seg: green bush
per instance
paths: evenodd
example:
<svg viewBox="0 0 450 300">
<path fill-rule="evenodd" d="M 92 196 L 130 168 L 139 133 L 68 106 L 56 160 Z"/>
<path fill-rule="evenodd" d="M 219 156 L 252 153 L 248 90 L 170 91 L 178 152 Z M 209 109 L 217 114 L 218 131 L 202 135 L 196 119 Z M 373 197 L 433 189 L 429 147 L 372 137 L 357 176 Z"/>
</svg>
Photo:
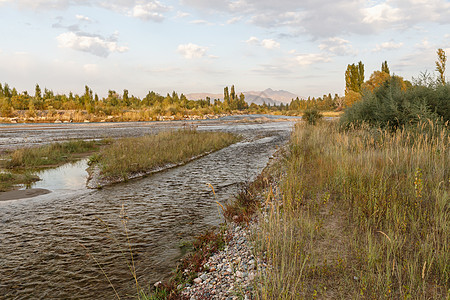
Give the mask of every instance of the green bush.
<svg viewBox="0 0 450 300">
<path fill-rule="evenodd" d="M 341 119 L 341 125 L 349 128 L 352 124 L 357 126 L 363 123 L 376 127 L 395 129 L 404 126 L 414 125 L 430 119 L 434 123 L 444 123 L 450 120 L 450 85 L 427 86 L 417 85 L 402 91 L 401 79 L 396 76 L 392 76 L 389 80 L 372 92 L 368 91 L 364 92 L 361 101 L 356 103 L 347 109 Z"/>
<path fill-rule="evenodd" d="M 303 118 L 307 123 L 311 125 L 315 125 L 319 119 L 320 120 L 323 117 L 321 113 L 316 109 L 307 109 L 303 114 Z"/>
</svg>

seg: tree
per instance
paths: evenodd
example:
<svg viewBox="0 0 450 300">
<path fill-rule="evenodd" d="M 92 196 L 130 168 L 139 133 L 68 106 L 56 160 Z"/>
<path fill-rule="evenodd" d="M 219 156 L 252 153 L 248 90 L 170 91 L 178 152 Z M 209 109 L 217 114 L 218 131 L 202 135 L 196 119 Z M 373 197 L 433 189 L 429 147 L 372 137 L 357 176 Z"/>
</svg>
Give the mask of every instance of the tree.
<svg viewBox="0 0 450 300">
<path fill-rule="evenodd" d="M 230 105 L 229 104 L 230 97 L 227 85 L 224 89 L 224 102 L 226 105 Z"/>
<path fill-rule="evenodd" d="M 129 95 L 128 95 L 129 93 L 127 89 L 124 89 L 123 92 L 122 101 L 123 99 L 123 105 L 128 106 L 129 106 Z"/>
<path fill-rule="evenodd" d="M 388 74 L 389 76 L 390 72 L 388 65 L 386 60 L 385 62 L 382 63 L 381 72 L 384 72 Z"/>
<path fill-rule="evenodd" d="M 234 85 L 231 86 L 230 97 L 230 102 L 232 103 L 236 100 L 236 96 L 235 89 Z"/>
<path fill-rule="evenodd" d="M 442 48 L 439 48 L 437 51 L 438 59 L 436 62 L 436 72 L 437 70 L 440 76 L 438 79 L 438 80 L 441 84 L 445 85 L 446 81 L 445 80 L 445 76 L 446 62 L 447 58 L 445 52 Z"/>
<path fill-rule="evenodd" d="M 368 81 L 367 81 L 362 85 L 363 89 L 372 92 L 374 91 L 374 89 L 382 85 L 385 81 L 389 80 L 390 76 L 388 72 L 382 71 L 374 71 L 371 75 Z"/>
<path fill-rule="evenodd" d="M 40 100 L 42 98 L 41 94 L 41 90 L 38 83 L 37 85 L 36 83 L 35 92 L 35 99 Z"/>
<path fill-rule="evenodd" d="M 364 82 L 364 65 L 361 61 L 357 64 L 348 65 L 345 75 L 346 84 L 345 93 L 346 100 L 345 101 L 346 106 L 349 106 L 361 98 L 362 85 Z"/>
<path fill-rule="evenodd" d="M 345 96 L 345 98 L 344 103 L 346 107 L 350 107 L 351 106 L 356 102 L 360 101 L 362 97 L 363 96 L 359 93 L 352 90 L 350 90 Z"/>
<path fill-rule="evenodd" d="M 3 93 L 5 97 L 10 98 L 11 98 L 12 94 L 11 95 L 11 91 L 8 84 L 6 83 L 5 82 L 3 89 Z"/>
<path fill-rule="evenodd" d="M 351 90 L 355 92 L 360 93 L 361 91 L 361 86 L 364 82 L 364 65 L 361 61 L 356 65 L 357 64 L 348 65 L 345 75 L 346 85 L 346 91 L 350 91 Z"/>
</svg>

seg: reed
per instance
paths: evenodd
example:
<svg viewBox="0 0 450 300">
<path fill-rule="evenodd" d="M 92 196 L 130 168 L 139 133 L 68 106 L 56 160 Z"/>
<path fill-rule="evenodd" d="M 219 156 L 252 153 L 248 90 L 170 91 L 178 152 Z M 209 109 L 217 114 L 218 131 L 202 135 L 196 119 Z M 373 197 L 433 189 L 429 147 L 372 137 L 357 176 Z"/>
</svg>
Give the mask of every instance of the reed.
<svg viewBox="0 0 450 300">
<path fill-rule="evenodd" d="M 257 295 L 259 299 L 448 299 L 450 288 L 450 179 L 450 157 L 448 127 L 435 128 L 432 135 L 420 123 L 415 130 L 400 128 L 394 131 L 364 128 L 342 131 L 335 122 L 323 122 L 316 126 L 299 123 L 294 130 L 289 147 L 290 152 L 279 171 L 280 192 L 267 200 L 267 213 L 261 217 L 260 228 L 256 235 L 257 250 L 265 254 L 272 266 L 266 274 L 262 274 Z"/>
</svg>

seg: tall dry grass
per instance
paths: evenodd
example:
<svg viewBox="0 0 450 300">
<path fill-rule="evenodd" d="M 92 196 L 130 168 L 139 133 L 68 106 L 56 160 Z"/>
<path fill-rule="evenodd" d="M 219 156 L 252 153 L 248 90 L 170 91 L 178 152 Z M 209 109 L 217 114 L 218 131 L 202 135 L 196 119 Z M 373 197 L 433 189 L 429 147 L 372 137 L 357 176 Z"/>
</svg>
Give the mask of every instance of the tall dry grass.
<svg viewBox="0 0 450 300">
<path fill-rule="evenodd" d="M 258 293 L 260 299 L 449 299 L 450 280 L 450 157 L 448 128 L 436 128 L 431 136 L 420 128 L 413 131 L 401 129 L 394 132 L 366 129 L 340 131 L 336 123 L 324 122 L 317 126 L 298 124 L 292 135 L 289 154 L 284 160 L 280 174 L 280 193 L 268 200 L 268 209 L 256 238 L 259 251 L 264 252 L 273 266 L 262 279 Z"/>
<path fill-rule="evenodd" d="M 105 177 L 114 177 L 118 176 L 127 179 L 131 174 L 149 171 L 156 168 L 162 167 L 168 164 L 176 164 L 184 162 L 196 156 L 209 152 L 215 151 L 227 146 L 239 140 L 239 137 L 229 133 L 221 132 L 201 132 L 191 129 L 182 129 L 184 130 L 162 132 L 156 135 L 118 139 L 108 147 L 103 148 L 99 153 L 91 157 L 91 162 L 99 165 L 102 173 Z"/>
<path fill-rule="evenodd" d="M 94 141 L 72 140 L 74 141 L 60 142 L 62 143 L 57 142 L 36 147 L 28 147 L 17 149 L 10 154 L 10 159 L 4 161 L 1 166 L 9 169 L 20 168 L 35 168 L 59 165 L 75 159 L 74 156 L 91 152 L 97 150 L 100 146 L 108 141 Z"/>
</svg>

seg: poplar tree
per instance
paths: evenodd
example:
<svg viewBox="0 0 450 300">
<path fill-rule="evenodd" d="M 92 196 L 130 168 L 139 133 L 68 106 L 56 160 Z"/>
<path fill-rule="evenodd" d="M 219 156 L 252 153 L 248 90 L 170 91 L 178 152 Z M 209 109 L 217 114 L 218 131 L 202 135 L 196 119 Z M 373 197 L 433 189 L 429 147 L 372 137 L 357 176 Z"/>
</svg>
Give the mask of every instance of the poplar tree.
<svg viewBox="0 0 450 300">
<path fill-rule="evenodd" d="M 233 84 L 231 87 L 230 96 L 230 102 L 233 103 L 235 102 L 236 98 L 235 88 Z"/>
<path fill-rule="evenodd" d="M 390 74 L 390 71 L 388 66 L 387 61 L 386 61 L 382 63 L 381 71 L 386 73 L 389 74 Z"/>
<path fill-rule="evenodd" d="M 224 103 L 228 105 L 229 105 L 230 96 L 229 93 L 227 85 L 224 89 Z"/>
<path fill-rule="evenodd" d="M 364 65 L 361 61 L 357 64 L 353 64 L 351 65 L 349 64 L 345 73 L 346 87 L 346 92 L 351 91 L 355 91 L 353 92 L 360 93 L 361 91 L 361 86 L 364 82 Z"/>
<path fill-rule="evenodd" d="M 38 83 L 37 85 L 36 83 L 35 90 L 35 99 L 39 100 L 43 97 L 41 95 L 41 90 Z"/>
<path fill-rule="evenodd" d="M 440 76 L 438 80 L 441 84 L 445 85 L 446 82 L 445 79 L 446 62 L 447 58 L 445 52 L 442 48 L 439 48 L 437 51 L 438 59 L 436 62 L 436 72 L 437 70 Z"/>
</svg>

